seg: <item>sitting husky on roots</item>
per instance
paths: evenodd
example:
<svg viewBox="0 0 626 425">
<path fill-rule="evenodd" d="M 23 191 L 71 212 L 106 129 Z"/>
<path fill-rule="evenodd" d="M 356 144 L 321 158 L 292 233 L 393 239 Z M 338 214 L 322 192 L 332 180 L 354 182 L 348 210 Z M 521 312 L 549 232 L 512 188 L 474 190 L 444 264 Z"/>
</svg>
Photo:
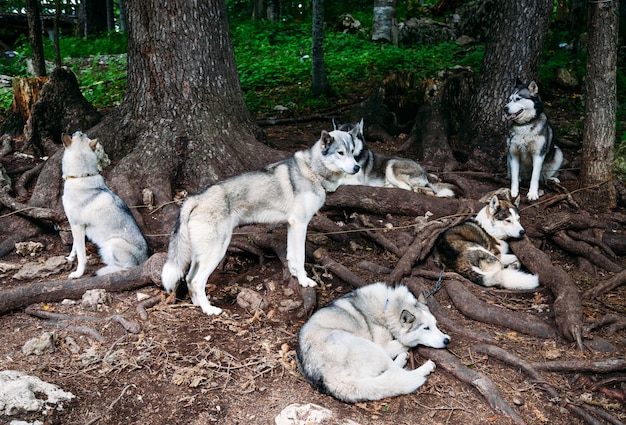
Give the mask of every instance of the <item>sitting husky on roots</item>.
<svg viewBox="0 0 626 425">
<path fill-rule="evenodd" d="M 413 160 L 399 157 L 382 155 L 374 152 L 367 146 L 364 136 L 363 119 L 357 124 L 343 124 L 338 126 L 333 122 L 334 127 L 339 130 L 350 131 L 355 128 L 359 128 L 354 154 L 355 158 L 359 164 L 361 170 L 353 175 L 346 175 L 341 181 L 341 185 L 360 185 L 376 187 L 393 187 L 436 196 L 454 198 L 456 187 L 451 184 L 440 182 L 438 177 L 427 172 L 420 164 Z"/>
<path fill-rule="evenodd" d="M 77 269 L 69 275 L 70 279 L 81 277 L 84 273 L 87 261 L 86 257 L 85 236 L 98 246 L 100 258 L 107 265 L 97 271 L 97 275 L 102 275 L 135 267 L 148 259 L 148 249 L 147 244 L 132 214 L 126 204 L 105 185 L 104 178 L 99 173 L 99 160 L 97 151 L 102 148 L 96 139 L 90 139 L 81 132 L 76 132 L 71 137 L 63 133 L 62 140 L 65 148 L 62 160 L 62 172 L 64 181 L 63 206 L 70 225 L 73 238 L 72 250 L 67 259 L 71 262 L 78 258 Z"/>
<path fill-rule="evenodd" d="M 314 313 L 300 330 L 296 352 L 298 368 L 310 384 L 321 392 L 344 402 L 355 402 L 380 399 L 410 393 L 425 383 L 427 377 L 435 368 L 435 363 L 429 360 L 415 370 L 405 370 L 409 349 L 421 344 L 433 348 L 445 348 L 451 339 L 437 328 L 435 318 L 429 311 L 421 295 L 419 302 L 405 286 L 390 287 L 380 282 L 362 287 L 331 302 Z"/>
<path fill-rule="evenodd" d="M 509 248 L 506 240 L 511 238 L 518 239 L 526 233 L 519 221 L 519 195 L 512 201 L 507 189 L 506 194 L 497 194 L 492 197 L 488 205 L 481 209 L 475 218 L 466 221 L 443 232 L 435 242 L 433 252 L 436 263 L 446 271 L 455 271 L 471 281 L 484 286 L 497 286 L 508 289 L 532 289 L 538 286 L 538 277 L 519 270 L 521 264 L 515 255 L 509 253 Z"/>
<path fill-rule="evenodd" d="M 539 196 L 539 181 L 553 181 L 558 183 L 558 172 L 563 160 L 563 154 L 561 150 L 556 144 L 556 137 L 544 111 L 544 105 L 539 95 L 537 84 L 533 81 L 527 85 L 518 80 L 516 87 L 504 108 L 505 118 L 511 122 L 507 140 L 509 176 L 511 180 L 511 193 L 514 198 L 519 194 L 519 180 L 530 181 L 527 197 L 530 201 L 537 200 Z"/>
<path fill-rule="evenodd" d="M 210 304 L 204 289 L 208 279 L 224 257 L 232 236 L 233 228 L 241 224 L 258 223 L 278 223 L 287 222 L 287 262 L 290 273 L 297 278 L 302 287 L 315 286 L 315 282 L 305 274 L 305 246 L 308 223 L 325 202 L 327 192 L 336 191 L 341 177 L 358 172 L 359 167 L 353 156 L 356 131 L 348 133 L 343 131 L 322 132 L 320 138 L 311 149 L 297 152 L 292 157 L 268 166 L 263 170 L 245 173 L 217 183 L 194 195 L 188 197 L 182 205 L 170 238 L 167 259 L 162 271 L 163 287 L 171 293 L 184 274 L 193 304 L 200 306 L 206 315 L 219 314 L 223 310 Z"/>
</svg>

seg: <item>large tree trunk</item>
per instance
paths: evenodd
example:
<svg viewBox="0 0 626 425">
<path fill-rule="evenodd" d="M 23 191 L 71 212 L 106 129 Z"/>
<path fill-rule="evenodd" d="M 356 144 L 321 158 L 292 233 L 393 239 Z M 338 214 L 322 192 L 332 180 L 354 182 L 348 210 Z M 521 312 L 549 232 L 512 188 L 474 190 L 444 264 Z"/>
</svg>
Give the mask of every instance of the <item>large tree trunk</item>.
<svg viewBox="0 0 626 425">
<path fill-rule="evenodd" d="M 494 1 L 494 12 L 492 16 L 492 25 L 489 30 L 482 67 L 478 80 L 478 84 L 469 108 L 470 118 L 470 133 L 463 138 L 469 141 L 472 153 L 472 167 L 492 171 L 504 171 L 506 164 L 506 126 L 502 119 L 503 107 L 515 84 L 517 77 L 526 82 L 536 78 L 543 46 L 550 20 L 553 4 L 552 0 L 523 0 L 519 1 Z"/>
<path fill-rule="evenodd" d="M 325 69 L 324 54 L 324 0 L 313 0 L 312 35 L 312 95 L 317 96 L 331 93 Z"/>
<path fill-rule="evenodd" d="M 239 82 L 224 0 L 214 0 L 192 3 L 181 0 L 131 0 L 126 3 L 128 20 L 128 60 L 127 91 L 122 106 L 89 133 L 99 137 L 112 159 L 125 155 L 111 173 L 110 186 L 130 205 L 140 204 L 143 188 L 152 189 L 157 205 L 169 203 L 176 189 L 196 190 L 225 177 L 264 165 L 278 158 L 277 153 L 257 141 L 262 133 L 247 110 Z M 161 228 L 151 229 L 162 235 L 169 233 L 176 208 L 170 206 L 160 224 Z"/>
<path fill-rule="evenodd" d="M 618 2 L 589 2 L 588 28 L 589 38 L 588 42 L 586 87 L 585 118 L 583 137 L 583 149 L 581 173 L 583 187 L 593 187 L 593 189 L 581 192 L 581 200 L 587 209 L 613 209 L 616 205 L 616 193 L 612 178 L 615 139 L 616 95 L 616 75 L 618 24 Z"/>
<path fill-rule="evenodd" d="M 29 42 L 32 52 L 32 56 L 33 70 L 36 77 L 46 76 L 46 72 L 42 36 L 42 25 L 40 15 L 40 11 L 39 0 L 26 0 L 26 4 L 29 32 Z"/>
<path fill-rule="evenodd" d="M 396 12 L 397 12 L 396 0 L 375 0 L 374 4 L 372 36 L 372 41 L 385 41 L 393 43 L 394 45 L 398 45 Z"/>
</svg>

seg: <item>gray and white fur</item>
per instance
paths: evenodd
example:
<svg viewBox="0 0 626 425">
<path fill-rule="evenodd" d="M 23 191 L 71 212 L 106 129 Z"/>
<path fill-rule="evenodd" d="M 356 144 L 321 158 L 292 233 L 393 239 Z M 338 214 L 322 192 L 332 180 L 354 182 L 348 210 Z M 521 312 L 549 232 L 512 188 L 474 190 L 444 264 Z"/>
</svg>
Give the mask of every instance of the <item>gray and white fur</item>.
<svg viewBox="0 0 626 425">
<path fill-rule="evenodd" d="M 511 196 L 516 197 L 519 193 L 519 186 L 520 180 L 530 182 L 527 198 L 531 201 L 538 199 L 540 195 L 539 188 L 540 181 L 550 181 L 559 182 L 557 176 L 563 160 L 563 154 L 561 150 L 556 144 L 556 138 L 544 110 L 544 105 L 538 93 L 539 89 L 535 81 L 531 81 L 527 86 L 518 80 L 516 87 L 504 108 L 505 118 L 511 123 L 507 140 L 508 152 L 508 167 L 511 184 Z"/>
<path fill-rule="evenodd" d="M 359 172 L 359 166 L 353 156 L 357 132 L 334 131 L 330 132 L 322 131 L 320 139 L 309 149 L 297 152 L 291 158 L 272 164 L 262 170 L 242 174 L 217 183 L 186 199 L 181 208 L 170 238 L 167 259 L 162 271 L 163 287 L 171 293 L 184 275 L 192 302 L 201 307 L 205 314 L 219 314 L 223 310 L 210 304 L 204 290 L 208 279 L 223 258 L 230 242 L 234 227 L 248 223 L 279 223 L 284 222 L 288 224 L 287 247 L 287 260 L 290 273 L 295 276 L 303 287 L 316 286 L 315 282 L 307 276 L 305 269 L 305 243 L 308 223 L 325 202 L 327 192 L 336 191 L 342 176 Z"/>
<path fill-rule="evenodd" d="M 96 139 L 91 139 L 81 132 L 76 132 L 71 136 L 63 133 L 62 140 L 65 148 L 62 160 L 62 173 L 64 181 L 64 189 L 62 199 L 63 206 L 71 228 L 73 242 L 71 252 L 67 258 L 71 262 L 78 258 L 77 269 L 68 276 L 72 279 L 83 276 L 87 262 L 85 242 L 86 237 L 99 247 L 100 260 L 107 265 L 96 272 L 98 276 L 135 267 L 148 259 L 148 246 L 128 206 L 106 186 L 103 176 L 99 174 L 99 165 L 102 161 L 103 149 Z"/>
<path fill-rule="evenodd" d="M 420 301 L 403 285 L 392 287 L 380 282 L 359 288 L 331 302 L 314 313 L 300 330 L 296 352 L 299 370 L 310 384 L 319 391 L 342 401 L 351 403 L 386 398 L 413 392 L 425 383 L 427 376 L 436 369 L 433 361 L 429 360 L 415 370 L 409 370 L 405 368 L 410 348 L 420 345 L 436 348 L 445 348 L 451 339 L 437 328 L 435 319 L 424 303 L 423 296 Z"/>
</svg>

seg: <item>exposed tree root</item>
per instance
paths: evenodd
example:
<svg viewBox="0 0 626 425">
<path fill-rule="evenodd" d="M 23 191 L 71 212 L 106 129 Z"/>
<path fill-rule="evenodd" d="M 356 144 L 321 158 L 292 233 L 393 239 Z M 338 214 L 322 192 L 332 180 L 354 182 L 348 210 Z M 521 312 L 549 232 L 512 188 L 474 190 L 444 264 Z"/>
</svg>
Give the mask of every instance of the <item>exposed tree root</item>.
<svg viewBox="0 0 626 425">
<path fill-rule="evenodd" d="M 73 315 L 69 315 L 40 310 L 31 305 L 25 309 L 25 313 L 33 316 L 57 322 L 82 321 L 112 321 L 118 323 L 127 331 L 131 333 L 137 334 L 141 332 L 141 327 L 139 323 L 133 320 L 129 320 L 118 314 L 109 316 L 104 318 L 89 316 Z"/>
<path fill-rule="evenodd" d="M 433 360 L 439 368 L 441 368 L 462 382 L 472 385 L 484 398 L 489 406 L 497 413 L 504 415 L 512 421 L 512 423 L 521 425 L 526 423 L 521 416 L 504 401 L 493 382 L 485 375 L 475 370 L 462 365 L 456 357 L 446 350 L 435 349 L 423 347 L 419 347 L 418 352 L 421 357 Z"/>
<path fill-rule="evenodd" d="M 532 364 L 499 347 L 491 345 L 480 345 L 472 347 L 475 351 L 495 358 L 517 369 L 521 370 L 542 387 L 553 401 L 561 400 L 562 396 L 554 387 L 547 383 Z M 592 417 L 580 407 L 566 401 L 565 407 L 589 424 L 599 424 L 601 423 Z"/>
<path fill-rule="evenodd" d="M 479 299 L 466 288 L 464 284 L 457 280 L 450 280 L 446 282 L 446 291 L 454 304 L 465 316 L 481 322 L 500 326 L 540 338 L 553 338 L 557 335 L 555 330 L 551 325 L 536 317 L 530 314 L 518 312 L 488 304 L 483 302 Z"/>
<path fill-rule="evenodd" d="M 600 283 L 589 289 L 583 293 L 582 297 L 585 299 L 589 299 L 596 298 L 626 283 L 626 271 L 625 269 L 611 278 Z"/>
<path fill-rule="evenodd" d="M 622 372 L 626 371 L 626 359 L 609 359 L 601 361 L 574 360 L 568 361 L 535 362 L 531 365 L 537 369 L 555 372 L 576 372 L 601 373 Z"/>
<path fill-rule="evenodd" d="M 583 322 L 581 302 L 574 282 L 564 270 L 553 265 L 548 256 L 533 245 L 527 236 L 517 241 L 511 241 L 510 247 L 513 252 L 530 271 L 539 275 L 540 282 L 551 290 L 555 298 L 553 305 L 557 327 L 561 335 L 569 340 L 577 342 L 579 349 L 583 350 L 582 337 Z"/>
<path fill-rule="evenodd" d="M 596 265 L 610 272 L 617 273 L 621 271 L 622 267 L 614 263 L 583 241 L 576 241 L 570 237 L 563 231 L 560 231 L 552 235 L 551 239 L 559 246 L 563 249 L 575 255 L 581 256 L 587 259 Z"/>
<path fill-rule="evenodd" d="M 46 220 L 54 223 L 59 224 L 66 220 L 65 212 L 53 209 L 37 207 L 33 207 L 21 203 L 12 197 L 5 191 L 0 190 L 0 203 L 15 213 L 23 216 L 40 220 Z"/>
<path fill-rule="evenodd" d="M 151 283 L 160 284 L 160 276 L 162 267 L 165 261 L 165 255 L 159 252 L 150 257 L 145 263 L 131 270 L 100 276 L 95 276 L 78 279 L 56 281 L 37 283 L 12 288 L 0 291 L 0 314 L 4 314 L 13 310 L 35 303 L 57 301 L 68 298 L 73 299 L 80 298 L 89 289 L 104 289 L 110 292 L 133 290 L 147 285 Z"/>
<path fill-rule="evenodd" d="M 427 304 L 431 312 L 436 318 L 438 322 L 437 325 L 448 333 L 464 338 L 469 338 L 482 343 L 494 344 L 496 342 L 492 336 L 486 333 L 480 331 L 465 327 L 450 319 L 441 307 L 435 296 L 430 296 L 426 298 Z M 407 278 L 402 281 L 411 291 L 416 297 L 425 293 L 424 286 L 414 278 Z"/>
<path fill-rule="evenodd" d="M 607 327 L 607 333 L 611 335 L 622 329 L 626 329 L 626 317 L 620 315 L 614 314 L 608 314 L 601 317 L 597 320 L 591 322 L 589 326 L 586 327 L 586 331 L 589 331 L 603 327 Z"/>
<path fill-rule="evenodd" d="M 313 252 L 313 257 L 317 263 L 326 268 L 342 280 L 350 285 L 354 288 L 358 288 L 369 284 L 367 282 L 343 265 L 337 262 L 331 258 L 326 250 L 322 248 L 319 248 Z"/>
</svg>

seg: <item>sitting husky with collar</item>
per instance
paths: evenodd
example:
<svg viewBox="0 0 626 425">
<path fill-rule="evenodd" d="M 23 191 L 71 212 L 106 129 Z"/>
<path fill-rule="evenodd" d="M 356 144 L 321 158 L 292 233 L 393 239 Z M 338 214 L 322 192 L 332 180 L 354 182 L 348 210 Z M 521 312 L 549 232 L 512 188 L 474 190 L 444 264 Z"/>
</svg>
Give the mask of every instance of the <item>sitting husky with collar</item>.
<svg viewBox="0 0 626 425">
<path fill-rule="evenodd" d="M 443 232 L 435 242 L 433 251 L 435 262 L 446 271 L 453 271 L 458 273 L 473 282 L 487 287 L 496 286 L 508 289 L 532 289 L 538 286 L 538 277 L 519 270 L 521 264 L 515 255 L 509 253 L 508 239 L 519 239 L 526 233 L 519 220 L 519 195 L 512 201 L 507 189 L 506 194 L 497 194 L 492 197 L 488 205 L 481 209 L 475 218 L 466 221 Z"/>
<path fill-rule="evenodd" d="M 62 170 L 64 182 L 64 192 L 62 198 L 63 206 L 71 228 L 73 239 L 72 249 L 67 259 L 71 262 L 78 258 L 77 269 L 69 275 L 70 279 L 81 277 L 84 273 L 87 261 L 85 243 L 85 236 L 98 246 L 101 260 L 107 265 L 96 272 L 98 276 L 135 267 L 148 259 L 147 244 L 132 214 L 126 204 L 105 185 L 104 178 L 99 173 L 99 160 L 96 150 L 101 147 L 96 139 L 91 139 L 81 132 L 76 132 L 71 136 L 63 134 L 62 139 L 65 149 L 62 161 Z"/>
<path fill-rule="evenodd" d="M 351 403 L 378 399 L 411 393 L 425 383 L 427 377 L 435 368 L 435 363 L 429 360 L 415 370 L 405 370 L 409 349 L 421 344 L 433 348 L 445 348 L 451 339 L 437 328 L 435 318 L 429 311 L 422 296 L 417 300 L 405 286 L 390 287 L 380 282 L 362 287 L 335 300 L 315 312 L 300 330 L 296 352 L 298 368 L 310 384 L 321 392 L 342 401 Z"/>
</svg>

